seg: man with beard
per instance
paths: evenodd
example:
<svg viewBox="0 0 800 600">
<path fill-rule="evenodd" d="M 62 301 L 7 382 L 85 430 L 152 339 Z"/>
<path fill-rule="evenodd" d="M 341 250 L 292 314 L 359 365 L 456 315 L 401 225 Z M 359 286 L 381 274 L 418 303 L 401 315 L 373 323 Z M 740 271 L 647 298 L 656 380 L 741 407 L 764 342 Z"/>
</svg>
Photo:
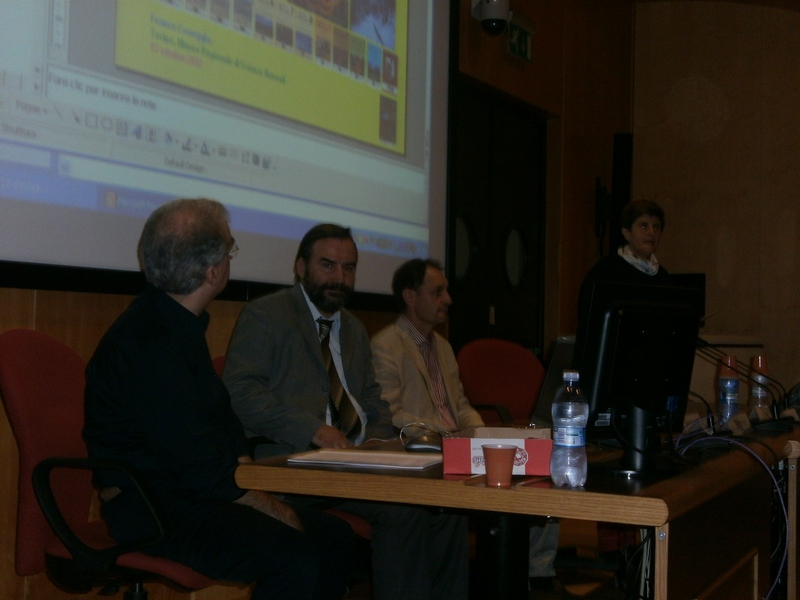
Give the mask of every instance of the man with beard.
<svg viewBox="0 0 800 600">
<path fill-rule="evenodd" d="M 389 406 L 382 398 L 374 373 L 368 335 L 359 320 L 343 308 L 354 287 L 358 253 L 350 230 L 334 224 L 319 224 L 308 231 L 300 243 L 294 264 L 295 286 L 250 302 L 240 315 L 229 346 L 223 378 L 231 395 L 233 407 L 250 437 L 260 436 L 271 442 L 256 446 L 256 458 L 300 452 L 314 448 L 346 448 L 372 438 L 388 439 L 394 436 Z M 466 525 L 459 517 L 415 507 L 346 500 L 336 507 L 362 517 L 372 525 L 373 598 L 468 598 L 468 558 Z M 310 499 L 288 498 L 291 503 Z"/>
</svg>

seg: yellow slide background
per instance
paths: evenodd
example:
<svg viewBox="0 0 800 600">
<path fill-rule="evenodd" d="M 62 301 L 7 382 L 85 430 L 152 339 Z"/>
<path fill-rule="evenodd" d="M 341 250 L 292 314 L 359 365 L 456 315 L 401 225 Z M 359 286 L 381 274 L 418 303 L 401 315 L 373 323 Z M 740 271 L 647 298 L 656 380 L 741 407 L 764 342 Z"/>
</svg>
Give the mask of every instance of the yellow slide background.
<svg viewBox="0 0 800 600">
<path fill-rule="evenodd" d="M 397 130 L 395 144 L 384 143 L 379 136 L 379 110 L 381 91 L 344 73 L 317 64 L 312 60 L 198 16 L 168 6 L 157 0 L 117 0 L 116 61 L 118 66 L 289 118 L 401 154 L 405 152 L 405 107 L 407 40 L 407 0 L 397 0 L 396 33 L 396 53 L 399 58 L 397 94 L 382 94 L 397 100 Z"/>
</svg>

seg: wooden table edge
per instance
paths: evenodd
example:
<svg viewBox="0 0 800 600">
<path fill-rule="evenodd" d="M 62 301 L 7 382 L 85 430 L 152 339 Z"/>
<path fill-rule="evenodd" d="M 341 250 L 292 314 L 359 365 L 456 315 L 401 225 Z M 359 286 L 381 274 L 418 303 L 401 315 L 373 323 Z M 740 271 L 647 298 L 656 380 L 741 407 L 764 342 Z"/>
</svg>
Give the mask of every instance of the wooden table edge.
<svg viewBox="0 0 800 600">
<path fill-rule="evenodd" d="M 668 506 L 662 499 L 644 496 L 602 493 L 576 489 L 564 489 L 526 485 L 516 485 L 509 489 L 488 488 L 471 478 L 457 480 L 404 477 L 388 474 L 359 473 L 302 468 L 294 468 L 253 463 L 240 465 L 236 472 L 236 482 L 242 489 L 252 489 L 275 493 L 312 495 L 337 498 L 404 503 L 437 507 L 547 516 L 583 520 L 598 520 L 644 526 L 660 526 L 665 524 L 669 515 Z"/>
</svg>

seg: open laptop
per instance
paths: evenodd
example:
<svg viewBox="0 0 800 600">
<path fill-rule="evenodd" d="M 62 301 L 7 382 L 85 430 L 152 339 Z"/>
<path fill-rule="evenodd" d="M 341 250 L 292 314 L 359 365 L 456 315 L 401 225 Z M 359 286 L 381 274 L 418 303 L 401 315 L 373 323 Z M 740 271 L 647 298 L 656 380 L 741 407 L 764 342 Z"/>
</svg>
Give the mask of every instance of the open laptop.
<svg viewBox="0 0 800 600">
<path fill-rule="evenodd" d="M 552 420 L 551 409 L 555 394 L 563 382 L 563 370 L 572 368 L 572 364 L 575 342 L 575 335 L 557 337 L 548 364 L 545 379 L 532 418 L 532 423 L 539 427 L 552 427 Z"/>
</svg>

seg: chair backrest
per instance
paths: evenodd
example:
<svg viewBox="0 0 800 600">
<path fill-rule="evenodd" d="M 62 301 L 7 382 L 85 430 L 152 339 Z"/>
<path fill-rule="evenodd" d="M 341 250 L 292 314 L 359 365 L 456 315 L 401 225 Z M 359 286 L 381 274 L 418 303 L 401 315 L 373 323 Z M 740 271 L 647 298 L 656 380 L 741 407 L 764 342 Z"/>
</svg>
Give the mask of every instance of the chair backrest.
<svg viewBox="0 0 800 600">
<path fill-rule="evenodd" d="M 507 407 L 516 424 L 528 423 L 532 417 L 545 375 L 545 370 L 542 364 L 534 354 L 518 344 L 505 340 L 490 338 L 472 340 L 462 347 L 457 356 L 460 375 L 466 395 L 472 404 L 499 404 Z"/>
<path fill-rule="evenodd" d="M 224 367 L 226 359 L 226 355 L 221 355 L 212 359 L 213 366 L 218 376 L 221 378 Z"/>
<path fill-rule="evenodd" d="M 32 470 L 43 459 L 52 456 L 86 457 L 87 453 L 82 437 L 85 378 L 85 362 L 76 352 L 60 341 L 44 333 L 25 329 L 15 329 L 0 333 L 0 389 L 19 450 L 19 483 L 15 565 L 17 573 L 22 576 L 45 572 L 45 547 L 54 534 L 45 520 L 34 496 L 31 479 Z M 75 476 L 71 475 L 69 486 L 58 474 L 53 474 L 53 486 L 68 522 L 87 522 L 92 493 L 91 476 L 87 473 L 76 487 Z"/>
</svg>

